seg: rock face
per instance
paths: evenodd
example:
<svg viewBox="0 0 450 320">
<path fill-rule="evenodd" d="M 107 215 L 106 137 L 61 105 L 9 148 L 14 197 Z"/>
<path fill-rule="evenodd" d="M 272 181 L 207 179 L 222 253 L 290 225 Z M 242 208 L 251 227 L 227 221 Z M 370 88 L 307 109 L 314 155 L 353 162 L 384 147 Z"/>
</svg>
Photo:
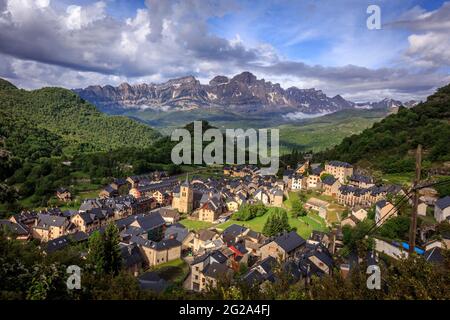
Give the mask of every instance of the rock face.
<svg viewBox="0 0 450 320">
<path fill-rule="evenodd" d="M 377 109 L 386 109 L 384 110 L 394 109 L 399 107 L 403 105 L 404 106 L 408 108 L 410 108 L 418 104 L 419 102 L 413 100 L 402 103 L 403 102 L 396 100 L 386 98 L 382 100 L 377 102 L 356 103 L 355 108 Z"/>
<path fill-rule="evenodd" d="M 351 108 L 381 108 L 383 104 L 356 104 L 346 100 L 338 95 L 331 98 L 325 95 L 321 90 L 311 89 L 301 89 L 294 87 L 284 89 L 278 84 L 274 84 L 263 79 L 258 79 L 251 72 L 244 72 L 231 78 L 224 76 L 215 76 L 207 85 L 203 85 L 197 80 L 191 76 L 170 80 L 161 84 L 143 84 L 131 85 L 124 83 L 116 87 L 108 86 L 90 86 L 84 89 L 74 89 L 80 96 L 99 107 L 104 112 L 119 112 L 129 109 L 151 109 L 164 111 L 173 110 L 187 110 L 199 108 L 214 108 L 231 110 L 239 112 L 301 112 L 307 114 L 328 113 Z"/>
</svg>

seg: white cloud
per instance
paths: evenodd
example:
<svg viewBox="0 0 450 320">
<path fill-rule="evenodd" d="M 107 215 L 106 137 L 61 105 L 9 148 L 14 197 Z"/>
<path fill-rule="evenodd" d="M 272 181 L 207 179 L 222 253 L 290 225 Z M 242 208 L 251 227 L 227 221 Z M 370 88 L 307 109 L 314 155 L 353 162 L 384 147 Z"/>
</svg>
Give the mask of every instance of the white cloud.
<svg viewBox="0 0 450 320">
<path fill-rule="evenodd" d="M 282 57 L 274 46 L 258 39 L 251 39 L 251 46 L 238 31 L 230 40 L 209 32 L 208 21 L 213 17 L 222 17 L 236 10 L 237 5 L 224 0 L 206 2 L 202 0 L 146 1 L 148 8 L 136 10 L 135 15 L 122 21 L 107 15 L 107 2 L 102 1 L 87 5 L 71 5 L 66 7 L 46 0 L 11 0 L 7 2 L 0 0 L 0 35 L 0 62 L 5 63 L 0 68 L 0 76 L 9 78 L 21 86 L 32 88 L 48 85 L 57 85 L 71 88 L 82 87 L 92 84 L 118 84 L 122 82 L 159 82 L 179 76 L 192 75 L 204 82 L 219 74 L 231 76 L 246 69 L 273 82 L 280 82 L 285 87 L 294 85 L 302 88 L 317 87 L 330 94 L 342 94 L 347 97 L 380 96 L 385 94 L 402 96 L 426 95 L 449 78 L 436 71 L 436 67 L 449 61 L 448 39 L 442 38 L 443 32 L 449 27 L 439 28 L 438 20 L 443 22 L 442 9 L 430 12 L 417 8 L 404 15 L 402 25 L 415 31 L 405 42 L 409 47 L 405 54 L 414 64 L 414 68 L 434 66 L 433 70 L 408 69 L 408 64 L 395 68 L 381 68 L 379 64 L 398 56 L 401 49 L 396 46 L 397 38 L 391 37 L 377 43 L 377 37 L 361 39 L 353 34 L 338 39 L 331 51 L 322 57 L 322 65 L 310 65 Z M 313 38 L 317 35 L 314 29 L 308 29 L 299 36 L 291 39 L 292 44 Z M 427 30 L 427 25 L 432 25 L 432 30 Z"/>
</svg>

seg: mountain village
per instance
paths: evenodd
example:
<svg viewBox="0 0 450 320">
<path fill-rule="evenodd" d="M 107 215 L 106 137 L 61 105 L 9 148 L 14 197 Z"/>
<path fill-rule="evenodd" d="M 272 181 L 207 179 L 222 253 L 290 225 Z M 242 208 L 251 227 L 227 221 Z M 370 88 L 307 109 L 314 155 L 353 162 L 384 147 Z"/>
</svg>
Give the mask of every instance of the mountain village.
<svg viewBox="0 0 450 320">
<path fill-rule="evenodd" d="M 103 232 L 108 223 L 114 223 L 120 231 L 120 247 L 125 269 L 137 277 L 142 288 L 159 292 L 171 284 L 153 271 L 159 267 L 178 261 L 189 266 L 181 281 L 185 290 L 203 291 L 225 277 L 238 273 L 243 281 L 262 286 L 266 283 L 276 281 L 279 274 L 274 270 L 278 263 L 293 281 L 310 281 L 338 271 L 345 277 L 362 259 L 353 254 L 343 257 L 339 254 L 344 246 L 342 228 L 347 225 L 354 228 L 373 211 L 375 224 L 383 223 L 398 214 L 393 198 L 406 194 L 399 185 L 376 184 L 373 178 L 359 173 L 353 165 L 338 161 L 329 161 L 323 164 L 306 161 L 295 168 L 287 168 L 281 177 L 261 175 L 258 167 L 250 165 L 224 166 L 220 177 L 208 177 L 170 176 L 165 172 L 156 171 L 150 174 L 116 179 L 104 188 L 95 199 L 85 199 L 77 210 L 62 210 L 57 207 L 38 211 L 23 211 L 0 221 L 16 238 L 25 241 L 39 241 L 43 254 L 49 255 L 71 245 L 86 242 L 94 231 Z M 308 227 L 306 231 L 298 229 L 269 236 L 251 228 L 251 221 L 238 221 L 232 217 L 244 205 L 262 204 L 269 208 L 286 208 L 286 204 L 293 195 L 303 195 L 305 200 L 302 204 L 308 215 L 295 219 Z M 421 193 L 418 215 L 432 215 L 435 223 L 419 228 L 417 253 L 424 256 L 427 261 L 439 264 L 442 260 L 442 251 L 450 246 L 450 234 L 438 239 L 432 237 L 437 223 L 450 219 L 450 196 L 438 199 L 433 188 L 424 188 Z M 377 264 L 380 253 L 395 259 L 408 255 L 407 244 L 389 239 L 375 238 L 374 251 L 367 256 L 366 265 Z M 72 196 L 68 189 L 62 187 L 55 192 L 61 202 L 69 201 Z"/>
</svg>

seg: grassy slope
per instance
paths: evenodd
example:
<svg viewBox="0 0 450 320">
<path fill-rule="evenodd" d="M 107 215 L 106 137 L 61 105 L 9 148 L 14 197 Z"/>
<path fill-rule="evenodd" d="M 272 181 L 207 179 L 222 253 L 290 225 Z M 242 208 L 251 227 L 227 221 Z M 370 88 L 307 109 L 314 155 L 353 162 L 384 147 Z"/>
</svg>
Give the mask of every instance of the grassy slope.
<svg viewBox="0 0 450 320">
<path fill-rule="evenodd" d="M 340 143 L 345 137 L 361 132 L 383 118 L 384 114 L 383 112 L 361 110 L 347 110 L 341 112 L 309 120 L 299 124 L 287 124 L 279 126 L 280 132 L 280 144 L 281 152 L 284 153 L 291 151 L 293 148 L 301 150 L 312 150 L 316 152 L 322 150 L 329 148 Z"/>
</svg>

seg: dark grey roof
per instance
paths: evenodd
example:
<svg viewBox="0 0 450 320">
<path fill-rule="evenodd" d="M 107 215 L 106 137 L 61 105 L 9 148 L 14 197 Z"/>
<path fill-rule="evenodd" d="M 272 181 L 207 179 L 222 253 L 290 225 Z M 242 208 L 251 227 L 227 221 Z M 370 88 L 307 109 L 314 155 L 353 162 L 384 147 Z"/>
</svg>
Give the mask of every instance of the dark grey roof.
<svg viewBox="0 0 450 320">
<path fill-rule="evenodd" d="M 219 251 L 217 250 L 211 253 L 211 257 L 215 260 L 220 263 L 222 263 L 226 262 L 227 258 Z"/>
<path fill-rule="evenodd" d="M 285 171 L 284 169 L 283 176 L 288 176 L 288 177 L 292 175 L 294 172 L 294 170 L 288 169 L 286 169 Z"/>
<path fill-rule="evenodd" d="M 446 197 L 441 198 L 437 200 L 435 205 L 442 210 L 443 210 L 450 206 L 450 196 L 446 196 Z"/>
<path fill-rule="evenodd" d="M 44 251 L 47 253 L 52 253 L 58 250 L 60 250 L 64 248 L 70 244 L 70 239 L 69 241 L 68 236 L 62 236 L 51 240 L 50 240 L 45 244 Z"/>
<path fill-rule="evenodd" d="M 204 275 L 212 278 L 217 279 L 226 275 L 229 270 L 230 270 L 226 264 L 214 262 L 208 265 L 207 265 L 203 271 Z"/>
<path fill-rule="evenodd" d="M 268 256 L 259 263 L 259 265 L 266 273 L 270 273 L 275 265 L 277 264 L 277 260 L 273 257 L 272 256 Z"/>
<path fill-rule="evenodd" d="M 442 249 L 438 247 L 435 247 L 425 252 L 424 256 L 426 260 L 426 261 L 436 263 L 442 263 L 444 260 L 444 258 L 442 254 Z"/>
<path fill-rule="evenodd" d="M 163 218 L 164 217 L 179 218 L 180 216 L 180 215 L 176 210 L 172 209 L 165 208 L 161 208 L 160 207 L 159 212 Z"/>
<path fill-rule="evenodd" d="M 113 186 L 109 185 L 107 185 L 103 190 L 109 193 L 109 194 L 113 194 L 118 192 L 117 191 Z"/>
<path fill-rule="evenodd" d="M 376 201 L 376 206 L 381 209 L 385 207 L 387 205 L 387 201 L 385 200 L 381 200 L 377 202 Z"/>
<path fill-rule="evenodd" d="M 141 235 L 145 233 L 145 230 L 139 227 L 131 226 L 130 225 L 126 227 L 121 233 L 122 236 L 127 236 L 125 235 L 133 236 L 137 236 Z"/>
<path fill-rule="evenodd" d="M 319 176 L 323 170 L 321 167 L 316 167 L 315 169 L 314 167 L 311 171 L 312 174 L 315 175 Z"/>
<path fill-rule="evenodd" d="M 216 234 L 214 231 L 209 230 L 205 229 L 202 229 L 197 231 L 198 235 L 198 238 L 202 241 L 212 240 L 213 238 Z"/>
<path fill-rule="evenodd" d="M 68 220 L 64 217 L 54 215 L 46 214 L 39 214 L 38 217 L 38 227 L 43 227 L 45 228 L 50 226 L 61 227 L 68 223 Z"/>
<path fill-rule="evenodd" d="M 93 223 L 93 219 L 91 218 L 91 214 L 88 212 L 79 212 L 79 215 L 82 220 L 83 220 L 86 225 Z"/>
<path fill-rule="evenodd" d="M 250 229 L 247 233 L 246 236 L 254 239 L 258 239 L 260 235 L 260 233 Z"/>
<path fill-rule="evenodd" d="M 354 167 L 350 164 L 346 162 L 338 161 L 331 161 L 327 164 L 337 167 L 351 168 Z"/>
<path fill-rule="evenodd" d="M 88 240 L 89 237 L 87 233 L 80 231 L 78 231 L 72 234 L 68 235 L 69 239 L 74 242 L 80 242 Z"/>
<path fill-rule="evenodd" d="M 353 174 L 349 179 L 351 181 L 361 182 L 366 183 L 373 183 L 373 178 L 369 176 L 366 176 L 357 174 Z"/>
<path fill-rule="evenodd" d="M 243 276 L 242 280 L 246 283 L 250 285 L 260 284 L 260 283 L 264 281 L 264 278 L 262 274 L 256 269 L 251 269 Z"/>
<path fill-rule="evenodd" d="M 189 234 L 189 230 L 180 224 L 176 224 L 169 226 L 165 231 L 165 233 L 164 238 L 167 239 L 174 238 L 179 241 L 182 242 L 187 236 Z"/>
<path fill-rule="evenodd" d="M 136 220 L 139 224 L 141 228 L 142 228 L 146 231 L 149 231 L 165 224 L 164 220 L 159 213 L 153 213 L 146 215 L 142 216 L 138 216 Z"/>
<path fill-rule="evenodd" d="M 323 184 L 330 185 L 330 186 L 334 184 L 337 179 L 332 176 L 326 176 L 322 181 Z"/>
<path fill-rule="evenodd" d="M 352 185 L 344 185 L 340 187 L 339 190 L 341 194 L 354 194 L 355 196 L 359 196 L 363 195 L 367 193 L 367 189 L 356 187 Z"/>
<path fill-rule="evenodd" d="M 14 223 L 6 219 L 0 219 L 0 226 L 5 227 L 6 229 L 14 234 L 21 236 L 26 235 L 29 233 L 27 229 L 19 223 Z"/>
<path fill-rule="evenodd" d="M 328 250 L 322 245 L 320 244 L 314 247 L 316 248 L 306 253 L 305 256 L 308 257 L 314 256 L 317 258 L 329 267 L 331 268 L 333 266 L 334 262 Z"/>
<path fill-rule="evenodd" d="M 228 238 L 235 238 L 248 230 L 248 228 L 236 224 L 232 224 L 223 231 L 222 236 Z"/>
<path fill-rule="evenodd" d="M 143 263 L 143 258 L 138 247 L 134 244 L 120 244 L 121 255 L 124 263 L 125 267 L 131 267 L 135 265 L 139 265 Z"/>
<path fill-rule="evenodd" d="M 202 255 L 195 258 L 194 259 L 191 263 L 191 265 L 194 265 L 204 261 L 208 259 L 212 258 L 219 263 L 223 263 L 227 261 L 227 257 L 222 253 L 218 250 L 214 250 L 216 251 L 208 252 L 207 252 Z"/>
<path fill-rule="evenodd" d="M 155 245 L 151 246 L 157 250 L 164 250 L 176 247 L 181 246 L 181 242 L 175 239 L 164 239 L 158 242 L 154 242 L 154 244 Z"/>
<path fill-rule="evenodd" d="M 297 234 L 296 231 L 291 231 L 291 232 L 280 235 L 275 238 L 274 241 L 282 248 L 288 253 L 297 248 L 305 244 L 306 243 L 305 239 L 304 239 Z"/>
</svg>

